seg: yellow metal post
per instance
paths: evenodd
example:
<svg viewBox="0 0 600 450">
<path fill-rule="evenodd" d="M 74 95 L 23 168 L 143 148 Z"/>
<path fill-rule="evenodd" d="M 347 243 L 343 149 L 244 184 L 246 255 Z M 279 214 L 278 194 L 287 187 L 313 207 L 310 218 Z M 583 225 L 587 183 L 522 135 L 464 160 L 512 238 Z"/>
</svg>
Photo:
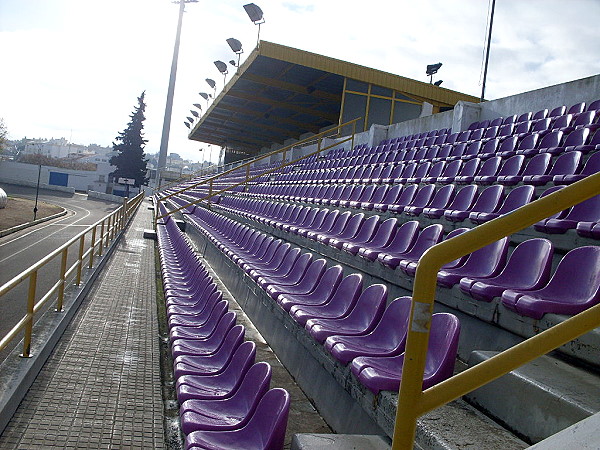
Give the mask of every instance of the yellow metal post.
<svg viewBox="0 0 600 450">
<path fill-rule="evenodd" d="M 105 219 L 103 219 L 101 223 L 100 235 L 99 246 L 99 250 L 98 255 L 101 256 L 102 256 L 104 244 L 104 237 L 105 223 Z"/>
<path fill-rule="evenodd" d="M 95 250 L 96 240 L 96 226 L 94 226 L 92 230 L 91 244 L 90 249 L 91 247 L 89 263 L 89 268 L 92 269 Z"/>
<path fill-rule="evenodd" d="M 63 308 L 64 295 L 66 278 L 66 270 L 68 254 L 68 247 L 65 247 L 62 253 L 61 262 L 60 277 L 61 283 L 59 287 L 59 291 L 58 294 L 56 311 L 61 312 Z"/>
<path fill-rule="evenodd" d="M 77 269 L 76 284 L 78 287 L 81 283 L 82 275 L 83 255 L 84 253 L 85 235 L 82 235 L 79 240 L 79 247 L 78 264 Z"/>
<path fill-rule="evenodd" d="M 29 282 L 28 297 L 26 319 L 27 321 L 25 326 L 24 335 L 23 352 L 20 356 L 24 358 L 30 358 L 32 334 L 34 311 L 35 299 L 37 280 L 37 270 L 32 272 L 29 278 Z"/>
</svg>

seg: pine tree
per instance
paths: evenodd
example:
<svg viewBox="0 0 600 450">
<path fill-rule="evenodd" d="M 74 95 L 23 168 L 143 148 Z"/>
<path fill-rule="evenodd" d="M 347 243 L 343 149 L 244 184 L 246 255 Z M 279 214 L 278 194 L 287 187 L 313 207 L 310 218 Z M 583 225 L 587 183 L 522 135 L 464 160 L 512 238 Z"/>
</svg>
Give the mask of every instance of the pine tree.
<svg viewBox="0 0 600 450">
<path fill-rule="evenodd" d="M 109 162 L 118 168 L 112 174 L 115 180 L 122 177 L 125 178 L 135 179 L 135 186 L 138 187 L 147 183 L 148 179 L 146 176 L 147 170 L 147 159 L 145 159 L 144 148 L 147 140 L 143 139 L 143 122 L 145 119 L 144 113 L 146 105 L 144 101 L 145 95 L 145 90 L 138 99 L 138 104 L 130 117 L 131 119 L 124 131 L 120 132 L 113 143 L 113 148 L 118 154 L 112 157 Z"/>
</svg>

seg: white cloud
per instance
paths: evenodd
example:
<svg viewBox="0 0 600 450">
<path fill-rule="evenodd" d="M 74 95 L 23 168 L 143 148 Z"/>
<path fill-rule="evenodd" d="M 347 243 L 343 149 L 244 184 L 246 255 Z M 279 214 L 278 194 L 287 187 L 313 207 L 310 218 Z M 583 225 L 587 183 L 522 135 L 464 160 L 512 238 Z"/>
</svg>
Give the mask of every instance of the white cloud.
<svg viewBox="0 0 600 450">
<path fill-rule="evenodd" d="M 167 0 L 106 0 L 102 2 L 79 0 L 3 0 L 0 4 L 0 46 L 3 50 L 3 68 L 0 85 L 0 116 L 6 121 L 11 137 L 72 137 L 74 142 L 108 145 L 125 126 L 141 92 L 146 89 L 147 109 L 145 128 L 148 153 L 157 152 L 159 148 L 178 11 L 178 6 Z M 354 0 L 312 2 L 262 0 L 257 3 L 265 13 L 266 23 L 260 27 L 263 39 L 425 81 L 425 65 L 440 61 L 444 64 L 436 78 L 444 80 L 444 87 L 478 96 L 488 3 L 481 0 L 362 1 Z M 504 0 L 497 2 L 486 97 L 496 98 L 600 73 L 599 27 L 600 3 L 594 0 Z M 206 104 L 197 93 L 210 90 L 204 79 L 213 78 L 221 90 L 223 79 L 213 64 L 214 59 L 226 61 L 235 57 L 224 40 L 232 36 L 243 42 L 246 57 L 255 45 L 258 29 L 247 17 L 239 0 L 188 3 L 184 19 L 170 138 L 169 150 L 196 159 L 205 144 L 189 141 L 183 123 L 193 103 Z"/>
</svg>

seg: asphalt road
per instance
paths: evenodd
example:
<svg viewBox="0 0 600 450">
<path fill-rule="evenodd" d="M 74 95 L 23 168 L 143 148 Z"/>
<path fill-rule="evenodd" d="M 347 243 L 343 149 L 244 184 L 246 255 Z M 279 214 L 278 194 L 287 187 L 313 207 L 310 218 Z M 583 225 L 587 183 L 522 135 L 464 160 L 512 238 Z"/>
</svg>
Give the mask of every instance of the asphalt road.
<svg viewBox="0 0 600 450">
<path fill-rule="evenodd" d="M 95 199 L 88 199 L 87 195 L 77 193 L 73 195 L 52 191 L 40 190 L 39 200 L 58 205 L 67 210 L 67 215 L 17 232 L 0 239 L 0 285 L 2 285 L 63 244 L 90 225 L 96 222 L 119 206 L 113 203 Z M 27 282 L 23 282 L 21 285 L 0 298 L 0 339 L 25 315 L 27 299 Z M 36 300 L 57 281 L 60 268 L 60 257 L 57 257 L 38 273 Z M 8 194 L 35 199 L 35 189 L 9 185 L 1 186 Z M 70 249 L 68 266 L 72 265 L 77 255 L 77 244 Z M 7 351 L 0 353 L 0 361 L 4 359 Z"/>
</svg>

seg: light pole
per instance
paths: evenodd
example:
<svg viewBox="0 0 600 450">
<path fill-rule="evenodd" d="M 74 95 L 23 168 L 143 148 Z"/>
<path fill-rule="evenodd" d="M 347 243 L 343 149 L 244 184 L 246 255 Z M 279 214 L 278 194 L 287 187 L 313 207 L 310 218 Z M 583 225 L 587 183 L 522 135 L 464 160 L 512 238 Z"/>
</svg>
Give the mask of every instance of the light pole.
<svg viewBox="0 0 600 450">
<path fill-rule="evenodd" d="M 179 0 L 179 15 L 172 62 L 168 90 L 163 125 L 160 148 L 158 161 L 156 187 L 160 189 L 160 178 L 161 170 L 165 168 L 167 154 L 173 103 L 174 92 L 176 77 L 178 57 L 182 22 L 185 4 L 198 2 L 198 0 Z"/>
</svg>

